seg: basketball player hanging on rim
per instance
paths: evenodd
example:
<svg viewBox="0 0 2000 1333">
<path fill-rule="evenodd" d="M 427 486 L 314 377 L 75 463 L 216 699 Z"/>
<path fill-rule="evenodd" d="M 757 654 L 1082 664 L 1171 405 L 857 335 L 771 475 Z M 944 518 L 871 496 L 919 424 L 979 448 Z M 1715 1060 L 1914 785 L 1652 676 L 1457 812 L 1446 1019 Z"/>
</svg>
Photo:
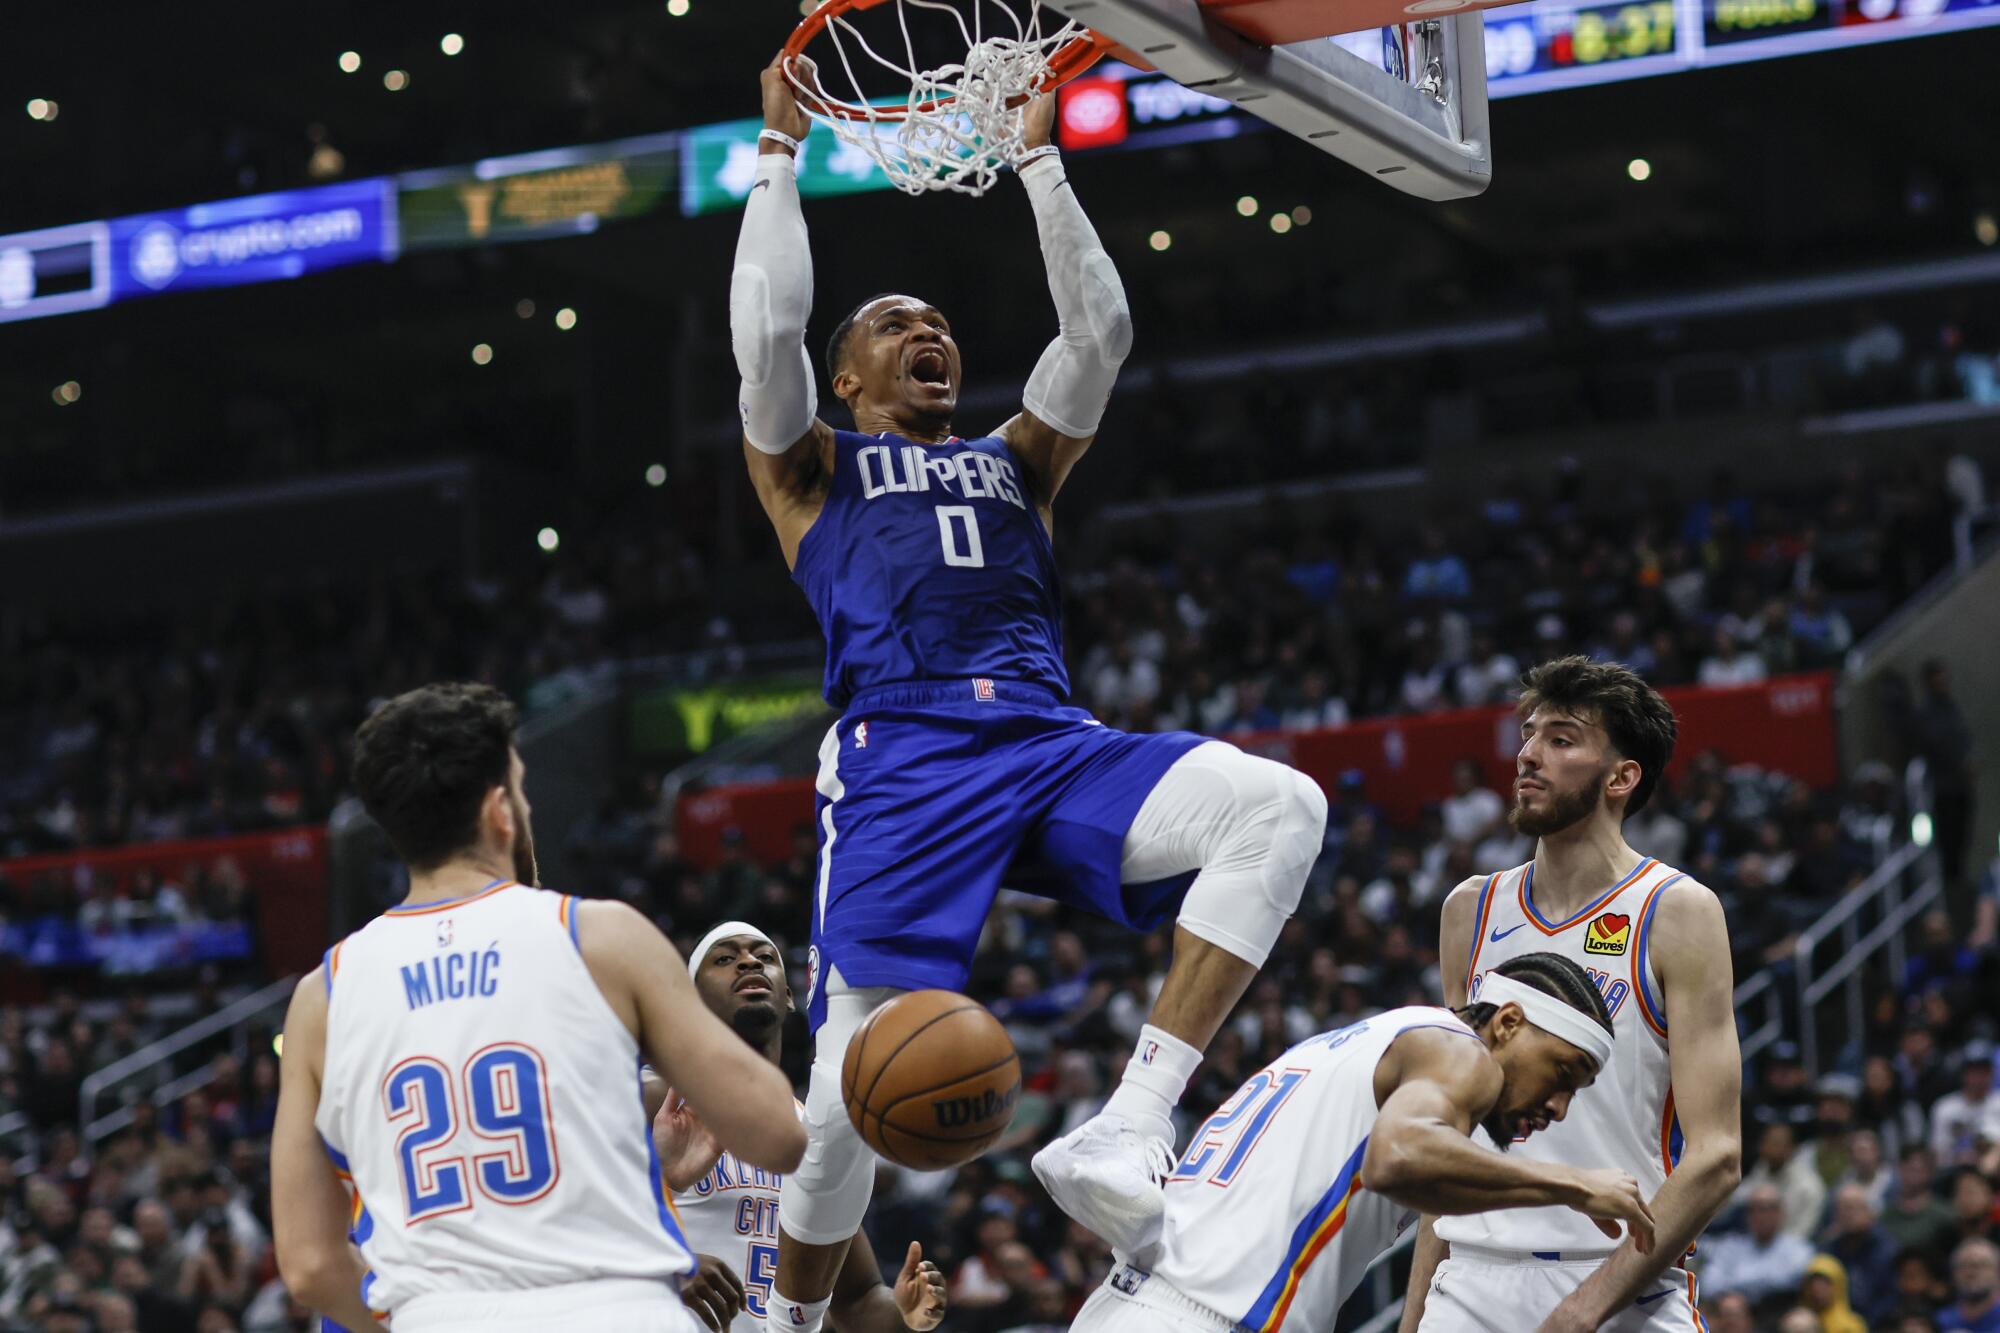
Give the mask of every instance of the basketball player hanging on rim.
<svg viewBox="0 0 2000 1333">
<path fill-rule="evenodd" d="M 1208 1043 L 1266 957 L 1296 906 L 1322 834 L 1326 800 L 1314 783 L 1288 768 L 1191 734 L 1122 735 L 1068 706 L 1050 525 L 1063 479 L 1091 444 L 1132 336 L 1124 292 L 1049 143 L 1054 99 L 1029 104 L 1021 179 L 1033 207 L 1060 329 L 1025 386 L 1023 410 L 989 435 L 965 439 L 952 431 L 963 367 L 946 317 L 913 294 L 867 299 L 835 328 L 825 368 L 859 430 L 839 431 L 817 419 L 814 371 L 802 341 L 812 302 L 811 264 L 792 156 L 810 126 L 776 60 L 762 74 L 765 127 L 731 281 L 731 314 L 748 470 L 784 552 L 827 637 L 825 696 L 844 713 L 823 741 L 817 788 L 820 849 L 807 1008 L 818 1038 L 807 1101 L 808 1157 L 785 1182 L 773 1326 L 813 1333 L 871 1193 L 873 1160 L 845 1115 L 838 1084 L 845 1044 L 866 1013 L 900 990 L 965 987 L 977 938 L 1002 880 L 1145 931 L 1177 918 L 1171 969 L 1122 1079 L 1103 1112 L 1035 1157 L 1034 1170 L 1063 1210 L 1127 1252 L 1158 1234 L 1174 1136 L 1170 1116 Z"/>
<path fill-rule="evenodd" d="M 1443 906 L 1440 958 L 1465 960 L 1443 974 L 1447 1006 L 1475 1003 L 1491 970 L 1525 953 L 1554 952 L 1584 967 L 1605 998 L 1616 1036 L 1613 1058 L 1568 1118 L 1516 1149 L 1521 1155 L 1572 1166 L 1617 1166 L 1638 1176 L 1650 1200 L 1658 1241 L 1650 1254 L 1617 1243 L 1562 1209 L 1523 1209 L 1423 1221 L 1401 1326 L 1405 1333 L 1551 1333 L 1603 1329 L 1626 1333 L 1681 1333 L 1701 1327 L 1694 1278 L 1681 1264 L 1690 1247 L 1735 1188 L 1740 1174 L 1740 1064 L 1727 927 L 1717 896 L 1685 874 L 1635 852 L 1622 838 L 1621 822 L 1649 799 L 1672 753 L 1677 727 L 1669 704 L 1624 666 L 1570 656 L 1535 667 L 1525 678 L 1512 826 L 1538 840 L 1530 864 L 1459 884 Z"/>
</svg>

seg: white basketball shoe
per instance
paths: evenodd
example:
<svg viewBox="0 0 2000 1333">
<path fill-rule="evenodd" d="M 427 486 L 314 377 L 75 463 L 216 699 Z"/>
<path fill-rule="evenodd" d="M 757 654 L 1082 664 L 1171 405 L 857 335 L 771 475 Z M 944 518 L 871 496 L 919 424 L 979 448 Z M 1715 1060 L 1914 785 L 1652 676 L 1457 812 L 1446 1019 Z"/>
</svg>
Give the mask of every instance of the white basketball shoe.
<svg viewBox="0 0 2000 1333">
<path fill-rule="evenodd" d="M 1170 1145 L 1165 1140 L 1140 1133 L 1124 1117 L 1101 1112 L 1067 1135 L 1047 1145 L 1031 1159 L 1034 1173 L 1062 1212 L 1088 1227 L 1123 1255 L 1137 1254 L 1157 1242 L 1161 1234 L 1165 1204 L 1162 1184 L 1175 1165 Z"/>
</svg>

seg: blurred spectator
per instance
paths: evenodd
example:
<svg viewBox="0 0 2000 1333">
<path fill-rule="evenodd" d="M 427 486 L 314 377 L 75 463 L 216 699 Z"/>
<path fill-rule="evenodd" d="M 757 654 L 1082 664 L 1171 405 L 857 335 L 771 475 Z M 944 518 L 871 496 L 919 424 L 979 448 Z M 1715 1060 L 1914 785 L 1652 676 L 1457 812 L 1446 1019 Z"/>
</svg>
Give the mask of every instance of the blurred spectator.
<svg viewBox="0 0 2000 1333">
<path fill-rule="evenodd" d="M 1740 1291 L 1756 1304 L 1773 1295 L 1797 1291 L 1814 1253 L 1808 1242 L 1788 1229 L 1783 1199 L 1777 1186 L 1767 1182 L 1753 1186 L 1744 1205 L 1744 1230 L 1716 1235 L 1702 1245 L 1701 1281 L 1717 1291 Z"/>
<path fill-rule="evenodd" d="M 1808 1237 L 1817 1232 L 1827 1189 L 1807 1155 L 1799 1151 L 1795 1131 L 1788 1121 L 1775 1121 L 1765 1125 L 1758 1136 L 1755 1160 L 1745 1174 L 1735 1197 L 1746 1203 L 1766 1186 L 1778 1192 L 1781 1202 L 1783 1230 L 1796 1237 Z"/>
<path fill-rule="evenodd" d="M 1942 1333 L 2000 1333 L 2000 1247 L 1986 1239 L 1970 1239 L 1961 1243 L 1951 1254 L 1950 1265 L 1953 1302 L 1939 1317 L 1938 1326 Z"/>
<path fill-rule="evenodd" d="M 1741 650 L 1735 637 L 1725 630 L 1717 629 L 1711 652 L 1701 660 L 1698 670 L 1698 680 L 1703 686 L 1726 687 L 1753 684 L 1766 678 L 1766 668 L 1762 657 Z"/>
<path fill-rule="evenodd" d="M 1853 1307 L 1869 1323 L 1884 1321 L 1896 1303 L 1894 1264 L 1897 1251 L 1896 1241 L 1878 1225 L 1878 1212 L 1863 1186 L 1851 1183 L 1841 1185 L 1834 1194 L 1831 1222 L 1819 1240 L 1823 1254 L 1837 1260 L 1844 1270 L 1843 1288 L 1850 1294 Z"/>
<path fill-rule="evenodd" d="M 1829 1255 L 1819 1254 L 1810 1261 L 1799 1295 L 1800 1306 L 1814 1316 L 1814 1333 L 1868 1333 L 1868 1325 L 1849 1304 L 1847 1273 L 1839 1260 Z"/>
<path fill-rule="evenodd" d="M 1757 1333 L 1753 1307 L 1748 1297 L 1741 1291 L 1723 1291 L 1709 1303 L 1707 1317 L 1710 1333 Z"/>
<path fill-rule="evenodd" d="M 1938 1099 L 1930 1111 L 1931 1149 L 1939 1165 L 1946 1168 L 1973 1161 L 1982 1142 L 1989 1144 L 2000 1142 L 2000 1097 L 1994 1093 L 1994 1047 L 1983 1041 L 1970 1044 L 1960 1054 L 1959 1089 Z"/>
<path fill-rule="evenodd" d="M 1933 1159 L 1928 1147 L 1919 1144 L 1905 1148 L 1897 1167 L 1895 1188 L 1891 1199 L 1882 1211 L 1878 1223 L 1902 1252 L 1942 1253 L 1955 1233 L 1951 1210 L 1935 1192 Z"/>
<path fill-rule="evenodd" d="M 1470 846 L 1478 844 L 1497 828 L 1506 815 L 1506 805 L 1500 795 L 1485 785 L 1481 766 L 1475 758 L 1466 757 L 1455 761 L 1452 767 L 1452 793 L 1440 803 L 1443 834 L 1451 842 Z"/>
<path fill-rule="evenodd" d="M 1925 760 L 1932 792 L 1934 837 L 1951 902 L 1954 923 L 1962 933 L 1972 930 L 1970 886 L 1965 883 L 1965 864 L 1974 799 L 1973 736 L 1951 691 L 1948 667 L 1941 659 L 1929 659 L 1922 665 L 1921 698 L 1914 710 L 1912 740 L 1915 754 Z"/>
</svg>

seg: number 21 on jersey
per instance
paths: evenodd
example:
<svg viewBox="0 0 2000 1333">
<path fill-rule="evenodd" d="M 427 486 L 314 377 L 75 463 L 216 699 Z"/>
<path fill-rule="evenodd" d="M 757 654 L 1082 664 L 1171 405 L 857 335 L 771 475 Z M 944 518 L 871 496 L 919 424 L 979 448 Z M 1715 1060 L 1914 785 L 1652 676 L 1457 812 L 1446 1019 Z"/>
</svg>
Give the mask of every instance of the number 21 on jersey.
<svg viewBox="0 0 2000 1333">
<path fill-rule="evenodd" d="M 471 1055 L 456 1078 L 442 1062 L 424 1055 L 407 1058 L 391 1069 L 383 1084 L 384 1107 L 391 1126 L 401 1125 L 395 1145 L 407 1221 L 412 1223 L 473 1207 L 472 1189 L 495 1203 L 517 1207 L 543 1197 L 557 1182 L 559 1167 L 546 1067 L 539 1054 L 525 1045 L 499 1042 Z M 461 1141 L 460 1130 L 467 1131 L 476 1142 Z M 479 1140 L 490 1147 L 478 1152 Z"/>
<path fill-rule="evenodd" d="M 1260 1070 L 1211 1116 L 1194 1137 L 1168 1182 L 1202 1180 L 1225 1189 L 1233 1182 L 1281 1107 L 1310 1073 L 1309 1069 Z"/>
</svg>

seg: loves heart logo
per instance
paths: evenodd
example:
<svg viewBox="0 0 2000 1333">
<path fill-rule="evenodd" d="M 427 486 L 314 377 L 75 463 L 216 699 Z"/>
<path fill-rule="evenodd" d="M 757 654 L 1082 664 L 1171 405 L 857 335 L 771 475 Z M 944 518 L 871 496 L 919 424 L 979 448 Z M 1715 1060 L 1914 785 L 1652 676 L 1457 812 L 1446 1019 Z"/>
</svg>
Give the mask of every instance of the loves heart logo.
<svg viewBox="0 0 2000 1333">
<path fill-rule="evenodd" d="M 1592 920 L 1586 930 L 1584 948 L 1586 953 L 1601 955 L 1622 955 L 1627 951 L 1630 937 L 1630 916 L 1622 914 L 1605 913 Z"/>
</svg>

